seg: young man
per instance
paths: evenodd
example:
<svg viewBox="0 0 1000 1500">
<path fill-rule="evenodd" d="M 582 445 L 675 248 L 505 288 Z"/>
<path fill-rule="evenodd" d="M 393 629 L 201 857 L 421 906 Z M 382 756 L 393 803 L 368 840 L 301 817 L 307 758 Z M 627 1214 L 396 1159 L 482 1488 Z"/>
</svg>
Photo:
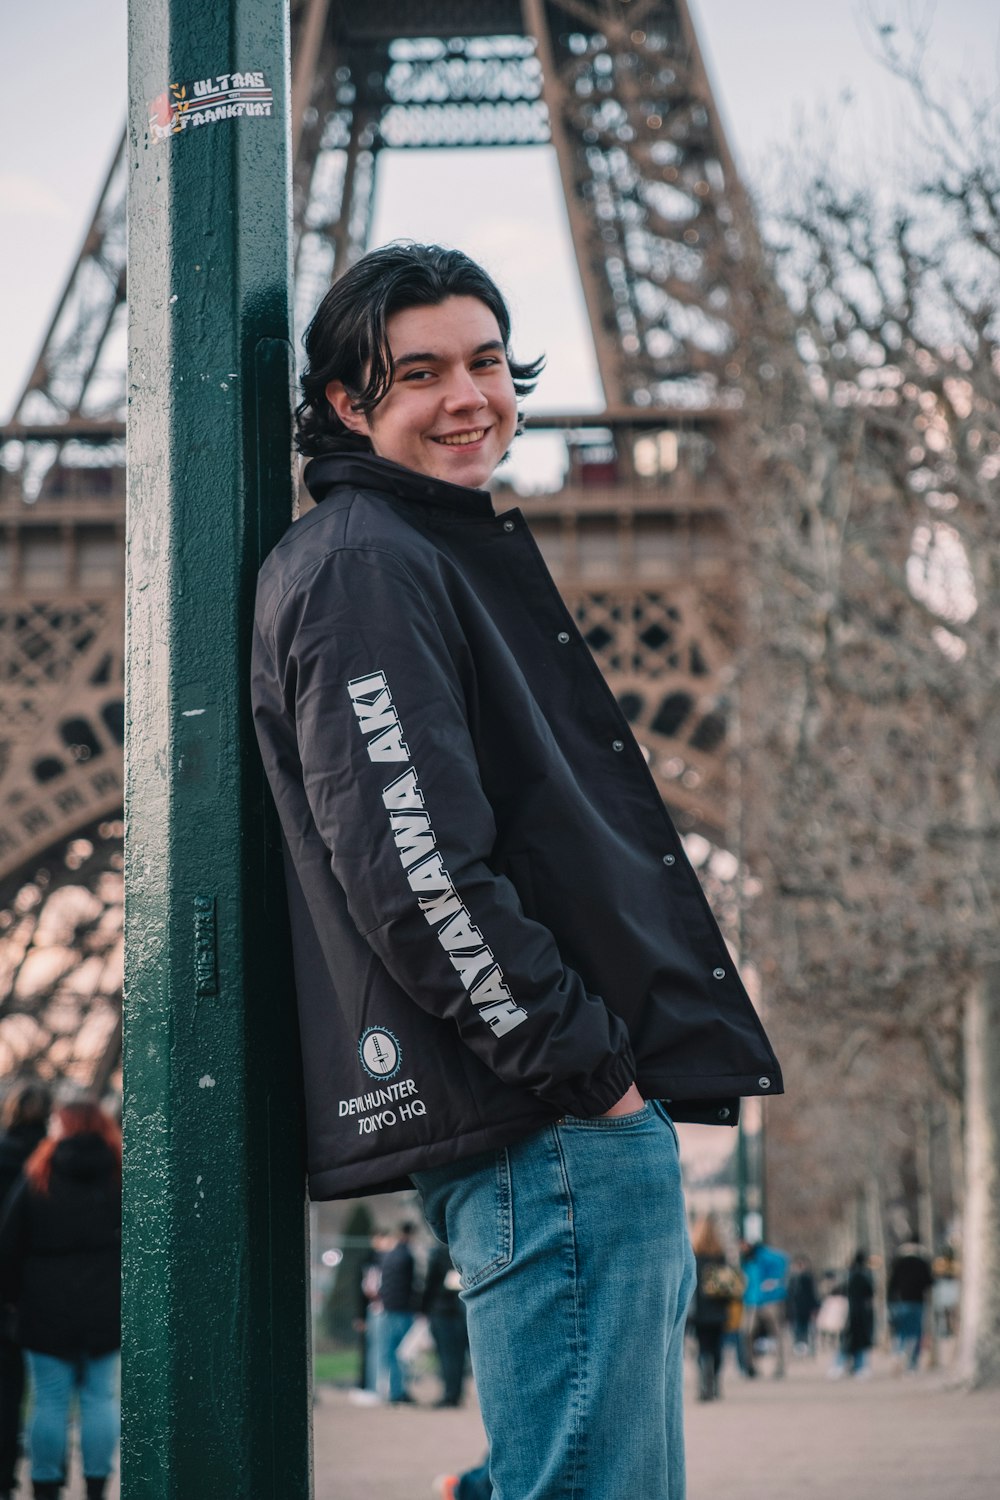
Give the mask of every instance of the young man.
<svg viewBox="0 0 1000 1500">
<path fill-rule="evenodd" d="M 294 525 L 263 567 L 258 590 L 253 691 L 259 738 L 284 833 L 303 1047 L 312 1195 L 327 1198 L 415 1185 L 462 1278 L 476 1382 L 490 1443 L 494 1500 L 680 1500 L 684 1491 L 681 1404 L 683 1321 L 693 1279 L 672 1118 L 735 1124 L 740 1094 L 781 1092 L 779 1069 L 629 727 L 555 588 L 519 510 L 496 516 L 484 487 L 518 430 L 517 398 L 531 390 L 540 366 L 513 362 L 508 311 L 493 281 L 465 255 L 432 247 L 395 246 L 367 255 L 328 292 L 309 330 L 298 438 L 316 508 Z"/>
</svg>

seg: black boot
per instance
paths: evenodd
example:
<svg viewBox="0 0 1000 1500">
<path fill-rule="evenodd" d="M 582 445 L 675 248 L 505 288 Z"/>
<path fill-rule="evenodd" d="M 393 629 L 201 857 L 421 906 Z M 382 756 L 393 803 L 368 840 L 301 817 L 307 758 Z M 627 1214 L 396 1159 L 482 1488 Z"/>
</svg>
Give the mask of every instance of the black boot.
<svg viewBox="0 0 1000 1500">
<path fill-rule="evenodd" d="M 60 1493 L 62 1487 L 60 1482 L 52 1481 L 43 1481 L 33 1480 L 33 1490 L 34 1500 L 59 1500 Z"/>
<path fill-rule="evenodd" d="M 698 1362 L 699 1385 L 698 1394 L 698 1399 L 702 1401 L 712 1400 L 715 1396 L 715 1372 L 714 1357 L 710 1354 L 700 1354 Z"/>
<path fill-rule="evenodd" d="M 105 1500 L 107 1481 L 107 1477 L 88 1477 L 85 1479 L 86 1489 L 86 1500 Z"/>
</svg>

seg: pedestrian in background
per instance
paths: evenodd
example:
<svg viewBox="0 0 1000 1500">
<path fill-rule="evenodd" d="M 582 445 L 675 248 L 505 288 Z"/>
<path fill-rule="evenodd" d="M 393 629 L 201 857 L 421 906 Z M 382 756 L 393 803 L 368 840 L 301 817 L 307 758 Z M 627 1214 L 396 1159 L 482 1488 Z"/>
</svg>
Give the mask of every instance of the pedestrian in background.
<svg viewBox="0 0 1000 1500">
<path fill-rule="evenodd" d="M 410 1245 L 415 1227 L 411 1222 L 406 1222 L 400 1225 L 381 1261 L 381 1278 L 379 1294 L 382 1310 L 379 1326 L 379 1393 L 392 1404 L 409 1404 L 414 1400 L 408 1391 L 405 1372 L 398 1358 L 399 1346 L 413 1323 L 415 1302 L 415 1264 Z"/>
<path fill-rule="evenodd" d="M 380 1259 L 378 1248 L 379 1231 L 375 1230 L 369 1240 L 368 1247 L 358 1269 L 356 1314 L 352 1324 L 358 1339 L 358 1375 L 356 1391 L 368 1395 L 374 1400 L 376 1396 L 377 1353 L 374 1348 L 374 1341 L 372 1304 L 377 1302 L 381 1282 Z"/>
<path fill-rule="evenodd" d="M 936 1326 L 936 1332 L 939 1339 L 956 1335 L 960 1300 L 960 1266 L 952 1245 L 945 1244 L 932 1263 L 933 1284 L 932 1291 L 932 1305 Z"/>
<path fill-rule="evenodd" d="M 801 1356 L 815 1353 L 815 1318 L 821 1305 L 810 1263 L 805 1256 L 798 1255 L 793 1258 L 789 1279 L 786 1304 L 788 1320 L 792 1331 L 793 1353 Z"/>
<path fill-rule="evenodd" d="M 889 1316 L 894 1338 L 894 1347 L 900 1364 L 912 1373 L 918 1369 L 922 1343 L 925 1298 L 933 1283 L 933 1275 L 928 1257 L 920 1244 L 909 1241 L 901 1245 L 891 1265 L 887 1290 Z"/>
<path fill-rule="evenodd" d="M 723 1340 L 729 1308 L 733 1300 L 742 1294 L 744 1283 L 743 1275 L 728 1264 L 714 1216 L 709 1214 L 693 1228 L 691 1241 L 696 1260 L 697 1278 L 690 1319 L 697 1340 L 698 1358 L 698 1399 L 704 1401 L 721 1397 L 720 1376 Z"/>
<path fill-rule="evenodd" d="M 870 1376 L 869 1352 L 874 1342 L 874 1287 L 866 1251 L 859 1249 L 853 1258 L 846 1282 L 847 1317 L 843 1332 L 841 1348 L 836 1361 L 830 1372 L 831 1379 L 847 1374 L 862 1378 Z"/>
<path fill-rule="evenodd" d="M 51 1093 L 45 1085 L 35 1080 L 20 1080 L 11 1086 L 0 1110 L 0 1216 L 7 1199 L 20 1176 L 25 1162 L 45 1137 L 51 1108 Z M 15 1335 L 15 1287 L 0 1289 L 0 1485 L 0 1500 L 9 1500 L 16 1488 L 16 1470 L 21 1452 L 21 1414 L 24 1386 L 24 1361 L 21 1346 Z"/>
<path fill-rule="evenodd" d="M 728 1303 L 723 1334 L 723 1355 L 727 1348 L 731 1348 L 735 1362 L 742 1375 L 747 1375 L 742 1334 L 743 1318 L 742 1291 L 739 1296 L 734 1298 Z"/>
<path fill-rule="evenodd" d="M 824 1273 L 820 1298 L 820 1307 L 817 1315 L 815 1327 L 821 1347 L 837 1351 L 841 1346 L 848 1315 L 848 1306 L 845 1283 L 832 1271 L 828 1270 Z"/>
<path fill-rule="evenodd" d="M 746 1281 L 743 1301 L 744 1371 L 750 1378 L 756 1375 L 755 1353 L 757 1340 L 766 1335 L 770 1339 L 775 1357 L 774 1378 L 783 1378 L 785 1371 L 784 1331 L 789 1259 L 785 1252 L 759 1242 L 753 1243 L 744 1240 L 740 1242 L 741 1264 Z"/>
<path fill-rule="evenodd" d="M 427 1319 L 436 1350 L 443 1388 L 442 1395 L 436 1405 L 443 1408 L 460 1406 L 462 1399 L 468 1342 L 465 1313 L 460 1297 L 461 1277 L 454 1267 L 447 1247 L 436 1243 L 429 1255 L 422 1301 L 422 1310 Z"/>
<path fill-rule="evenodd" d="M 8 1199 L 0 1229 L 0 1272 L 16 1284 L 16 1329 L 30 1368 L 34 1406 L 29 1438 L 35 1500 L 57 1500 L 66 1478 L 68 1426 L 73 1395 L 79 1400 L 80 1436 L 87 1500 L 104 1500 L 119 1433 L 118 1365 L 120 1340 L 121 1218 L 121 1135 L 117 1123 L 94 1103 L 82 1101 L 60 1107 L 53 1115 L 48 1135 L 27 1160 L 23 1176 Z"/>
</svg>

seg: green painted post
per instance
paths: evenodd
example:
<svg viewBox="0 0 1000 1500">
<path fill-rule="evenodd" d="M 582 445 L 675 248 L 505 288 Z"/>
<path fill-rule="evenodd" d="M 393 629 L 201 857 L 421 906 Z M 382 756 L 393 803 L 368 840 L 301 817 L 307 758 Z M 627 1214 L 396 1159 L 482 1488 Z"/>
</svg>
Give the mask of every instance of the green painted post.
<svg viewBox="0 0 1000 1500">
<path fill-rule="evenodd" d="M 298 1056 L 280 864 L 248 711 L 247 671 L 254 582 L 258 563 L 291 514 L 289 288 L 290 207 L 287 4 L 278 0 L 130 0 L 127 849 L 125 1084 L 126 1194 L 125 1198 L 122 1476 L 124 1500 L 306 1500 L 310 1492 L 307 1260 Z"/>
</svg>

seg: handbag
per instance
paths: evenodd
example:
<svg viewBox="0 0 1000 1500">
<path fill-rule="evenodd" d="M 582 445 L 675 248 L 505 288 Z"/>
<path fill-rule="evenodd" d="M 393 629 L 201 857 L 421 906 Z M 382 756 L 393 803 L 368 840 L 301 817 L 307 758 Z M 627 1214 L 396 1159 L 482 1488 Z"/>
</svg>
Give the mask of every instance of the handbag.
<svg viewBox="0 0 1000 1500">
<path fill-rule="evenodd" d="M 737 1300 L 742 1297 L 745 1285 L 745 1278 L 740 1271 L 726 1264 L 715 1264 L 705 1268 L 701 1284 L 702 1295 L 711 1300 L 730 1301 Z"/>
</svg>

